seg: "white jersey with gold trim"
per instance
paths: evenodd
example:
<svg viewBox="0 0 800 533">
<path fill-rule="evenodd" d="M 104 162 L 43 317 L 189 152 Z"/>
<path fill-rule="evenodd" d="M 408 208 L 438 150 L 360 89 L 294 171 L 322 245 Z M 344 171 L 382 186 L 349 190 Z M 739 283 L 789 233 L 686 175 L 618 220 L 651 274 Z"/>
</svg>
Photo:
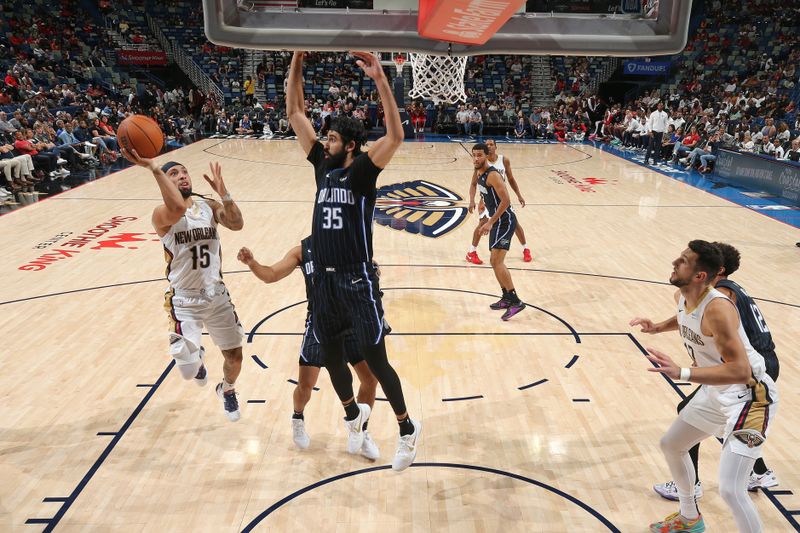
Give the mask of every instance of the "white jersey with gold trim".
<svg viewBox="0 0 800 533">
<path fill-rule="evenodd" d="M 679 332 L 690 356 L 698 367 L 706 367 L 715 366 L 723 363 L 722 356 L 718 350 L 714 338 L 703 334 L 701 326 L 703 317 L 708 304 L 717 297 L 730 301 L 726 296 L 716 289 L 710 288 L 694 310 L 686 310 L 686 300 L 682 294 L 679 299 L 677 316 L 679 327 Z M 739 320 L 738 333 L 746 351 L 755 381 L 762 381 L 766 373 L 764 358 L 751 345 Z M 748 387 L 744 384 L 736 384 L 720 386 L 708 386 L 717 389 L 719 393 L 736 390 L 744 390 Z"/>
<path fill-rule="evenodd" d="M 501 176 L 504 182 L 508 181 L 506 180 L 506 170 L 504 164 L 504 156 L 501 154 L 497 154 L 497 160 L 493 162 L 489 161 L 490 166 L 497 170 Z M 479 219 L 490 218 L 489 214 L 488 209 L 484 208 L 484 209 L 479 215 Z M 509 210 L 513 211 L 513 207 L 509 206 Z"/>
<path fill-rule="evenodd" d="M 213 288 L 222 282 L 221 263 L 221 249 L 213 210 L 207 202 L 195 197 L 192 206 L 187 209 L 184 215 L 161 239 L 165 252 L 165 258 L 167 262 L 166 276 L 172 288 L 179 289 L 207 290 L 213 293 Z"/>
<path fill-rule="evenodd" d="M 494 167 L 498 171 L 502 177 L 505 182 L 506 180 L 506 170 L 504 164 L 504 156 L 501 154 L 496 154 L 497 158 L 495 162 L 489 161 L 490 166 Z"/>
</svg>

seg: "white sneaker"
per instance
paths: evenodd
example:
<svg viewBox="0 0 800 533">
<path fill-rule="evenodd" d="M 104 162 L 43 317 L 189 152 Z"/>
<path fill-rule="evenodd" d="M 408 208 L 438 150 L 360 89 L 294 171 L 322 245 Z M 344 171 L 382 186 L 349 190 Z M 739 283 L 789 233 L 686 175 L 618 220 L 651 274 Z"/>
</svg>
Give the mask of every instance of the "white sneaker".
<svg viewBox="0 0 800 533">
<path fill-rule="evenodd" d="M 400 436 L 398 446 L 392 464 L 392 469 L 396 471 L 402 471 L 409 467 L 416 458 L 417 448 L 417 443 L 422 430 L 422 424 L 412 419 L 410 419 L 415 429 L 413 433 L 409 435 Z"/>
<path fill-rule="evenodd" d="M 667 481 L 669 482 L 654 485 L 653 488 L 655 492 L 664 498 L 673 501 L 679 501 L 677 489 L 674 481 Z M 703 495 L 703 490 L 700 480 L 695 485 L 695 498 L 700 499 Z"/>
<path fill-rule="evenodd" d="M 68 163 L 68 161 L 64 159 L 59 157 L 57 160 L 57 164 L 59 165 L 63 165 L 67 163 Z"/>
<path fill-rule="evenodd" d="M 376 444 L 372 439 L 369 433 L 365 429 L 364 434 L 364 438 L 362 446 L 360 450 L 360 454 L 370 460 L 375 461 L 380 457 L 380 453 L 379 449 Z"/>
<path fill-rule="evenodd" d="M 754 472 L 751 472 L 748 484 L 748 491 L 755 491 L 759 488 L 769 488 L 777 486 L 779 483 L 776 476 L 772 470 L 768 470 L 763 474 L 759 475 Z"/>
<path fill-rule="evenodd" d="M 309 447 L 310 443 L 310 438 L 305 429 L 304 424 L 304 420 L 300 419 L 296 419 L 292 419 L 293 436 L 293 440 L 296 446 L 300 449 L 305 449 Z"/>
<path fill-rule="evenodd" d="M 348 437 L 347 452 L 351 454 L 359 453 L 362 447 L 365 433 L 362 429 L 364 423 L 368 421 L 371 413 L 370 407 L 366 404 L 356 404 L 359 408 L 360 412 L 358 417 L 351 421 L 345 420 L 345 425 L 348 431 Z"/>
<path fill-rule="evenodd" d="M 224 393 L 223 392 L 223 384 L 221 381 L 216 387 L 217 396 L 222 400 L 226 417 L 233 422 L 238 421 L 241 417 L 237 395 L 234 388 L 229 391 Z"/>
</svg>

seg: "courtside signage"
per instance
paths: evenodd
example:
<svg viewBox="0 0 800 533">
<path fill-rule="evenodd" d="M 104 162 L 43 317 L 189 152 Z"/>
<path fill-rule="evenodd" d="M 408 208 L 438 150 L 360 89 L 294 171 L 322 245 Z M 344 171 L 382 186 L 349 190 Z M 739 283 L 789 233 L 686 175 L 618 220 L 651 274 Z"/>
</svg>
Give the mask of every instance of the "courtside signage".
<svg viewBox="0 0 800 533">
<path fill-rule="evenodd" d="M 669 74 L 671 63 L 669 62 L 657 62 L 635 61 L 624 61 L 624 73 L 630 75 L 665 75 Z"/>
<path fill-rule="evenodd" d="M 134 233 L 126 232 L 109 234 L 127 222 L 138 220 L 138 217 L 126 216 L 115 216 L 79 234 L 71 232 L 62 232 L 51 238 L 35 245 L 34 249 L 47 251 L 41 252 L 39 256 L 18 267 L 19 270 L 34 272 L 42 271 L 55 264 L 71 260 L 77 256 L 91 250 L 118 249 L 137 249 L 141 243 L 151 241 L 159 241 L 155 233 Z"/>
</svg>

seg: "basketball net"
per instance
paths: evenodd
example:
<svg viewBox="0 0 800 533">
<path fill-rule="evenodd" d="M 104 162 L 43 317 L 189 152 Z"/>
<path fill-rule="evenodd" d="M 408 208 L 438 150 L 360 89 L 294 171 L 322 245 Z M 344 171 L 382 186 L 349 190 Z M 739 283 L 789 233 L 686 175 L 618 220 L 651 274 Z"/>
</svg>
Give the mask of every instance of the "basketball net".
<svg viewBox="0 0 800 533">
<path fill-rule="evenodd" d="M 436 104 L 443 103 L 454 104 L 458 102 L 466 102 L 464 79 L 467 56 L 445 56 L 416 53 L 408 53 L 409 58 L 412 68 L 413 86 L 409 92 L 409 98 L 429 98 Z M 402 69 L 401 64 L 398 69 Z"/>
</svg>

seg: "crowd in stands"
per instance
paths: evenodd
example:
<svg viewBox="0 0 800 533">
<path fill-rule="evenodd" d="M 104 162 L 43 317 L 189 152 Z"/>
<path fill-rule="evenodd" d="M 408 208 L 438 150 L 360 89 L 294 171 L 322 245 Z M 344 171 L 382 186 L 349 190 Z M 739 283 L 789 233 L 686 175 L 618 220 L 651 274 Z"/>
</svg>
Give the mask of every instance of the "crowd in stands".
<svg viewBox="0 0 800 533">
<path fill-rule="evenodd" d="M 709 172 L 720 145 L 794 161 L 800 159 L 800 120 L 796 107 L 800 98 L 800 33 L 788 29 L 800 27 L 800 12 L 781 0 L 767 6 L 755 0 L 746 0 L 735 10 L 717 0 L 706 3 L 706 15 L 684 51 L 675 58 L 670 83 L 617 103 L 592 93 L 590 82 L 604 63 L 603 58 L 554 58 L 551 76 L 553 104 L 536 106 L 531 93 L 533 59 L 529 56 L 477 56 L 469 58 L 465 85 L 467 101 L 457 106 L 418 100 L 406 107 L 414 132 L 460 133 L 472 136 L 505 135 L 511 138 L 604 142 L 645 153 L 646 160 L 665 160 Z M 77 0 L 58 0 L 56 10 L 39 1 L 29 5 L 18 0 L 1 8 L 0 32 L 0 110 L 0 196 L 47 182 L 68 187 L 68 174 L 112 164 L 119 154 L 114 132 L 120 121 L 134 112 L 148 114 L 158 121 L 174 148 L 208 135 L 283 136 L 293 135 L 285 113 L 284 86 L 290 59 L 289 52 L 265 53 L 252 76 L 241 73 L 243 51 L 211 45 L 203 35 L 201 5 L 172 0 L 161 3 L 160 19 L 165 26 L 192 28 L 172 35 L 189 49 L 196 49 L 212 82 L 238 96 L 224 102 L 193 88 L 165 88 L 124 77 L 114 82 L 96 77 L 112 68 L 102 50 L 140 34 L 144 43 L 156 42 L 140 23 L 129 22 L 128 13 L 145 5 L 145 0 L 97 1 L 110 24 L 111 32 L 96 28 L 80 10 Z M 340 114 L 361 119 L 367 129 L 383 127 L 383 108 L 373 81 L 362 75 L 345 53 L 310 53 L 303 72 L 307 112 L 319 136 L 325 135 L 332 119 Z M 387 74 L 393 78 L 395 69 L 387 66 Z M 777 19 L 774 9 L 785 8 Z"/>
</svg>

